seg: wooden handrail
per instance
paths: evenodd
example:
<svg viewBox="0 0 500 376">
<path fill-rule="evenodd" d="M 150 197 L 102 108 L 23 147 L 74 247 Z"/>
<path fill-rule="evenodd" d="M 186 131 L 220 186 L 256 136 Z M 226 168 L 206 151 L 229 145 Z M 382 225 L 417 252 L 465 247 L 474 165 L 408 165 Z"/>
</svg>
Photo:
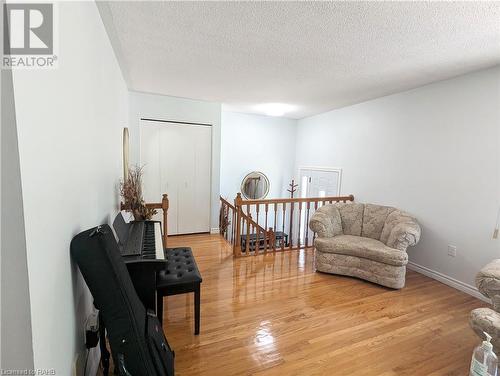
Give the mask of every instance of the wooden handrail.
<svg viewBox="0 0 500 376">
<path fill-rule="evenodd" d="M 220 197 L 220 201 L 224 204 L 228 206 L 229 208 L 234 209 L 236 208 L 229 202 L 221 196 Z"/>
<path fill-rule="evenodd" d="M 248 200 L 242 199 L 241 202 L 242 205 L 271 204 L 278 203 L 298 203 L 303 202 L 301 203 L 310 202 L 341 202 L 354 201 L 354 195 L 350 195 L 348 196 L 331 196 L 325 197 L 291 198 L 264 199 L 256 200 Z"/>
</svg>

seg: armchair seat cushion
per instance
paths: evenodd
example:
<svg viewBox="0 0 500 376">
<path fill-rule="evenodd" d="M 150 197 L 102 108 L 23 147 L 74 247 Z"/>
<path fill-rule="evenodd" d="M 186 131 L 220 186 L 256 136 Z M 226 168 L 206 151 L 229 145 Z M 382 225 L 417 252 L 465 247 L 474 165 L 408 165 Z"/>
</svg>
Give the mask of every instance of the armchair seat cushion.
<svg viewBox="0 0 500 376">
<path fill-rule="evenodd" d="M 407 253 L 387 246 L 380 241 L 372 238 L 349 235 L 338 235 L 338 236 L 327 238 L 315 238 L 315 246 L 323 252 L 339 254 L 358 257 L 367 259 L 385 264 L 397 266 L 405 266 L 408 262 L 408 258 Z"/>
</svg>

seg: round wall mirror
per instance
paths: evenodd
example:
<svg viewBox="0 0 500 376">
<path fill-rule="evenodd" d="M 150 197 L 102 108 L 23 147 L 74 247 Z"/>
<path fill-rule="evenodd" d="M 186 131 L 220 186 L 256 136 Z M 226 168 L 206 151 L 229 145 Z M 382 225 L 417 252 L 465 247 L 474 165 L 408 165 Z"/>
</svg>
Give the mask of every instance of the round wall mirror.
<svg viewBox="0 0 500 376">
<path fill-rule="evenodd" d="M 253 200 L 257 200 L 265 198 L 269 192 L 270 185 L 269 180 L 266 175 L 261 172 L 255 171 L 246 175 L 243 180 L 241 186 L 241 192 L 243 196 L 247 199 Z"/>
</svg>

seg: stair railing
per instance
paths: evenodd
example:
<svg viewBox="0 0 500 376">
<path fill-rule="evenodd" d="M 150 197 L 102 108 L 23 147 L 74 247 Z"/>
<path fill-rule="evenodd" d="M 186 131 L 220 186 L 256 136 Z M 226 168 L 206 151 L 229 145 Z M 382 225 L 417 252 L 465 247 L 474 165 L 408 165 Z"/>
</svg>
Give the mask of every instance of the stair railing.
<svg viewBox="0 0 500 376">
<path fill-rule="evenodd" d="M 244 200 L 239 192 L 234 201 L 234 205 L 221 197 L 221 214 L 219 222 L 220 233 L 227 241 L 233 245 L 233 252 L 235 256 L 243 256 L 256 255 L 272 251 L 294 250 L 312 247 L 315 235 L 308 227 L 309 219 L 319 207 L 328 203 L 354 201 L 354 195 L 342 196 L 295 198 L 265 199 L 259 200 Z"/>
</svg>

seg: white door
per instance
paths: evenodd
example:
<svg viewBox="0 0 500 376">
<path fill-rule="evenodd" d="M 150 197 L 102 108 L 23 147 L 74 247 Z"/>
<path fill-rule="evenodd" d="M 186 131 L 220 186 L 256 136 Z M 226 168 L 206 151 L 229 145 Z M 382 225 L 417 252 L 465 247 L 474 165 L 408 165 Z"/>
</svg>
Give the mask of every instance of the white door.
<svg viewBox="0 0 500 376">
<path fill-rule="evenodd" d="M 340 169 L 321 168 L 299 168 L 300 184 L 300 197 L 325 197 L 338 196 L 340 193 L 341 171 Z M 305 210 L 301 214 L 301 225 L 299 231 L 299 237 L 301 245 L 304 244 L 308 230 L 308 225 L 306 222 Z M 318 206 L 322 206 L 320 202 Z"/>
<path fill-rule="evenodd" d="M 160 202 L 163 193 L 167 193 L 169 198 L 168 225 L 168 235 L 203 232 L 209 231 L 210 209 L 211 155 L 211 127 L 176 123 L 148 121 L 141 121 L 140 127 L 141 131 L 141 164 L 144 168 L 144 183 L 143 192 L 146 202 Z M 161 214 L 154 219 L 161 220 Z"/>
<path fill-rule="evenodd" d="M 299 169 L 300 175 L 300 181 L 301 197 L 323 197 L 338 196 L 340 193 L 341 169 L 301 168 Z"/>
</svg>

